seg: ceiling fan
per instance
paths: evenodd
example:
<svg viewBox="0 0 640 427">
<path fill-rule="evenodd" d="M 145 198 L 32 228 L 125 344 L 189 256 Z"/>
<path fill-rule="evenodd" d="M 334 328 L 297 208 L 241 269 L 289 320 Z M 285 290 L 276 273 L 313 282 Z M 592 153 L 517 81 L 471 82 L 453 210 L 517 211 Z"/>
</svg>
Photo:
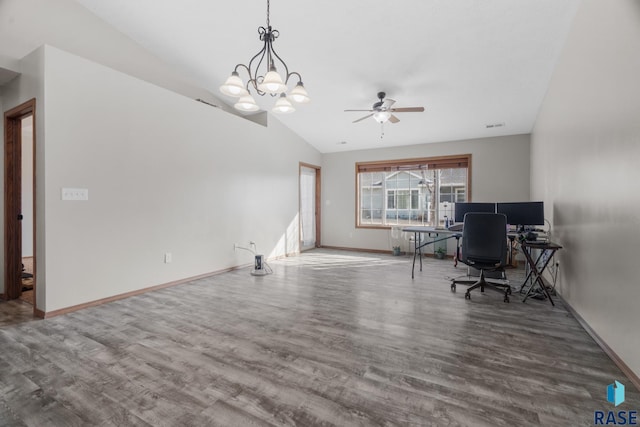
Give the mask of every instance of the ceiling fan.
<svg viewBox="0 0 640 427">
<path fill-rule="evenodd" d="M 346 112 L 353 112 L 357 111 L 371 113 L 352 122 L 355 123 L 359 122 L 373 116 L 376 121 L 380 123 L 384 123 L 388 121 L 392 123 L 396 123 L 400 121 L 393 113 L 408 112 L 424 112 L 424 107 L 391 108 L 396 101 L 390 98 L 385 99 L 385 92 L 379 92 L 377 95 L 379 101 L 373 104 L 372 109 L 366 110 L 357 110 L 353 109 L 349 110 L 343 110 Z"/>
</svg>

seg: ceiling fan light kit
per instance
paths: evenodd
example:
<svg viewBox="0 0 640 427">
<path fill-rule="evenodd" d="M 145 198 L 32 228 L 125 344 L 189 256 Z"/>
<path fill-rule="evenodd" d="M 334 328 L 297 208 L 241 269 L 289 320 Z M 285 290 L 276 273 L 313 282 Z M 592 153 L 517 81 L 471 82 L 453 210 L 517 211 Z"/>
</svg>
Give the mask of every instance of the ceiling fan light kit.
<svg viewBox="0 0 640 427">
<path fill-rule="evenodd" d="M 425 107 L 414 107 L 392 108 L 396 101 L 390 98 L 385 99 L 385 92 L 380 92 L 377 94 L 379 101 L 373 104 L 372 109 L 366 110 L 343 110 L 346 112 L 352 112 L 356 111 L 363 112 L 368 112 L 369 114 L 352 122 L 356 123 L 371 117 L 373 117 L 376 122 L 383 124 L 387 122 L 396 123 L 400 121 L 393 113 L 412 112 L 423 112 Z"/>
<path fill-rule="evenodd" d="M 259 107 L 251 94 L 251 87 L 260 97 L 268 94 L 272 96 L 279 96 L 272 111 L 276 113 L 290 113 L 296 110 L 289 99 L 297 103 L 308 103 L 310 98 L 302 82 L 301 74 L 294 71 L 290 72 L 287 65 L 276 52 L 273 47 L 273 41 L 279 36 L 279 32 L 270 26 L 270 1 L 267 0 L 267 26 L 258 28 L 259 37 L 263 44 L 262 49 L 250 59 L 248 66 L 242 63 L 237 65 L 231 75 L 220 88 L 221 93 L 240 99 L 233 106 L 237 109 L 243 111 L 257 111 Z M 293 76 L 297 77 L 298 81 L 295 87 L 290 93 L 290 97 L 286 96 L 288 82 Z M 242 69 L 247 72 L 248 79 L 246 86 L 238 72 Z M 284 78 L 277 72 L 276 64 L 284 71 Z"/>
<path fill-rule="evenodd" d="M 379 123 L 385 123 L 391 117 L 391 113 L 388 111 L 377 111 L 377 112 L 373 114 L 373 118 Z"/>
</svg>

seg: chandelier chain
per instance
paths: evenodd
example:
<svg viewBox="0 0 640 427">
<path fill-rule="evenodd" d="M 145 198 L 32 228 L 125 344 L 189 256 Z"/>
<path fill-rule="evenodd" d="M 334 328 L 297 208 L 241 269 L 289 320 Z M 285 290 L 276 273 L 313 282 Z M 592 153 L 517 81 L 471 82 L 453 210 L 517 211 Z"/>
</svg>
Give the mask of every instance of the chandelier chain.
<svg viewBox="0 0 640 427">
<path fill-rule="evenodd" d="M 267 28 L 270 28 L 270 0 L 267 0 Z"/>
</svg>

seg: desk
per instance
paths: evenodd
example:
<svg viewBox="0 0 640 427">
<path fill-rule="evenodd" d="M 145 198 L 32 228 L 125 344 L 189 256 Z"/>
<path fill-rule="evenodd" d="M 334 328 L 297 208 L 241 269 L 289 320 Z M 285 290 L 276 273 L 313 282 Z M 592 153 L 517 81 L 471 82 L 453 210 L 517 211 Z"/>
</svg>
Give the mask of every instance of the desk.
<svg viewBox="0 0 640 427">
<path fill-rule="evenodd" d="M 525 241 L 520 243 L 525 257 L 530 269 L 530 271 L 526 277 L 521 287 L 521 292 L 533 274 L 534 280 L 532 284 L 529 288 L 523 300 L 524 303 L 537 285 L 538 285 L 554 307 L 555 305 L 548 290 L 543 277 L 542 274 L 557 250 L 562 249 L 562 246 L 552 242 Z M 538 249 L 541 251 L 534 263 L 532 255 L 532 249 Z M 547 256 L 540 268 L 539 266 L 540 260 Z"/>
<path fill-rule="evenodd" d="M 457 245 L 462 235 L 459 231 L 454 231 L 446 228 L 442 229 L 428 226 L 409 226 L 402 229 L 403 232 L 410 232 L 414 233 L 414 252 L 412 268 L 412 280 L 414 277 L 414 273 L 416 257 L 419 256 L 420 262 L 420 271 L 422 271 L 422 248 L 430 244 L 451 239 L 456 237 Z M 426 234 L 430 237 L 435 236 L 434 240 L 432 240 L 421 243 L 421 234 Z M 457 250 L 456 248 L 456 261 L 457 259 Z"/>
</svg>

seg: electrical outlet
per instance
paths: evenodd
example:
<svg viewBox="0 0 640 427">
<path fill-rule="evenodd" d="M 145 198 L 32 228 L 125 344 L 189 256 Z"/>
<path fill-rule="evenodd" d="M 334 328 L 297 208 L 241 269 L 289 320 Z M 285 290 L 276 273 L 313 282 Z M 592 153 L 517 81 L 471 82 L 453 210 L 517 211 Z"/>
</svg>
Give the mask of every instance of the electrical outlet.
<svg viewBox="0 0 640 427">
<path fill-rule="evenodd" d="M 167 264 L 172 262 L 172 253 L 165 253 L 164 258 L 164 263 L 168 263 Z"/>
</svg>

